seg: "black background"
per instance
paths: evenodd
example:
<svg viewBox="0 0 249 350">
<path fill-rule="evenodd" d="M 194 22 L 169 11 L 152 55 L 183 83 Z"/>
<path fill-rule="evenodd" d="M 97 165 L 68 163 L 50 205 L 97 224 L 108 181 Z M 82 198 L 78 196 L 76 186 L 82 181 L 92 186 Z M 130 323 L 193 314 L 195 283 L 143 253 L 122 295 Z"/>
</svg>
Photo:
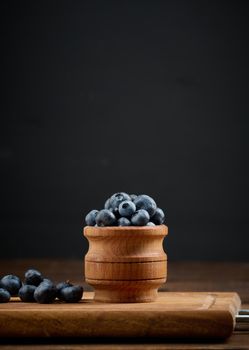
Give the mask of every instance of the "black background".
<svg viewBox="0 0 249 350">
<path fill-rule="evenodd" d="M 170 233 L 164 242 L 169 259 L 194 259 L 239 260 L 248 259 L 249 232 L 248 193 L 249 107 L 248 103 L 249 91 L 248 7 L 246 1 L 73 1 L 1 1 L 2 52 L 1 77 L 2 89 L 0 147 L 1 182 L 1 258 L 36 257 L 82 257 L 88 246 L 82 235 L 83 218 L 90 209 L 103 207 L 104 200 L 115 191 L 150 194 L 166 212 Z"/>
</svg>

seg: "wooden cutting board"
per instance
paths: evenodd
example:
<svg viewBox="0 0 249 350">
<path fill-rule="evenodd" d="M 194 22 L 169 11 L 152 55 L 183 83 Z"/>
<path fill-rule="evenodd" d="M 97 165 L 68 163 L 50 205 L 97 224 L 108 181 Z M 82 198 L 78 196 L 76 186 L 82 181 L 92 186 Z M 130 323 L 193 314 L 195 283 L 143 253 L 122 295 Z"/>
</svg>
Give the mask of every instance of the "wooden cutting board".
<svg viewBox="0 0 249 350">
<path fill-rule="evenodd" d="M 82 301 L 76 304 L 69 304 L 57 302 L 50 304 L 24 303 L 15 298 L 7 304 L 0 304 L 0 337 L 128 337 L 139 337 L 202 338 L 226 338 L 232 334 L 235 323 L 235 317 L 241 305 L 240 297 L 235 293 L 227 293 L 185 292 L 181 293 L 165 292 L 160 292 L 157 301 L 152 303 L 108 304 L 93 302 L 93 293 L 85 291 Z"/>
</svg>

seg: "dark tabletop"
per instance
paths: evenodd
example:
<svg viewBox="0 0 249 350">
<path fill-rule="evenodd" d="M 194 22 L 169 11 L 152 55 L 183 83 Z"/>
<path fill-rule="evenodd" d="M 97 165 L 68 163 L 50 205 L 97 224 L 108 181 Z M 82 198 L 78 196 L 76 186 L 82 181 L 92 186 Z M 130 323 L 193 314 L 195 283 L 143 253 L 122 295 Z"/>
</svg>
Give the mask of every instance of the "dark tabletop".
<svg viewBox="0 0 249 350">
<path fill-rule="evenodd" d="M 234 291 L 240 294 L 243 308 L 249 308 L 249 263 L 199 262 L 169 262 L 168 267 L 168 281 L 161 289 L 171 291 Z M 125 349 L 200 349 L 249 349 L 249 331 L 235 332 L 229 339 L 224 342 L 216 342 L 208 343 L 176 341 L 174 343 L 155 339 L 119 340 L 106 339 L 105 341 L 84 339 L 57 339 L 39 340 L 35 339 L 7 340 L 0 339 L 0 345 L 1 349 L 64 349 Z M 91 290 L 91 288 L 83 283 L 83 263 L 78 260 L 34 260 L 4 260 L 0 261 L 0 275 L 12 273 L 22 276 L 28 268 L 33 267 L 42 271 L 44 275 L 57 282 L 69 279 L 74 283 L 79 283 L 84 284 L 86 290 Z"/>
</svg>

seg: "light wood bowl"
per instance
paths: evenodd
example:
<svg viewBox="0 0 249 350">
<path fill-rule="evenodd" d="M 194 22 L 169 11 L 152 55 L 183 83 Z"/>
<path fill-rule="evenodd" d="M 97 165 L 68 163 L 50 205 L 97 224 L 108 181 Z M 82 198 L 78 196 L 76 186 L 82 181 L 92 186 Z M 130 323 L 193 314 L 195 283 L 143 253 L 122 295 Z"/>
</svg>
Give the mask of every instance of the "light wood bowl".
<svg viewBox="0 0 249 350">
<path fill-rule="evenodd" d="M 168 233 L 168 228 L 164 225 L 156 225 L 158 226 L 124 227 L 92 227 L 88 226 L 84 228 L 84 236 L 89 240 L 89 249 L 85 257 L 85 278 L 87 283 L 94 287 L 95 291 L 94 300 L 104 302 L 148 302 L 155 301 L 157 297 L 157 292 L 160 285 L 166 281 L 167 271 L 167 257 L 163 249 L 163 239 Z"/>
</svg>

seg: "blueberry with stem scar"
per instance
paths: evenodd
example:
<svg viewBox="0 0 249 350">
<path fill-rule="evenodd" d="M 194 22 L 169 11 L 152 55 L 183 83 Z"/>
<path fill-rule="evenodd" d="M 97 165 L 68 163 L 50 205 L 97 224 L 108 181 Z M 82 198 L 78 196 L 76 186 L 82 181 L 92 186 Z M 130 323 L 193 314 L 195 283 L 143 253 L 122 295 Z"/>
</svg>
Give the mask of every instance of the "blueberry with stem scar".
<svg viewBox="0 0 249 350">
<path fill-rule="evenodd" d="M 121 202 L 119 206 L 119 212 L 122 217 L 128 217 L 132 216 L 135 212 L 136 211 L 136 207 L 134 203 L 132 201 L 128 200 Z"/>
<path fill-rule="evenodd" d="M 127 193 L 123 192 L 119 192 L 114 194 L 110 197 L 110 207 L 114 209 L 118 208 L 120 203 L 126 200 L 130 200 L 130 196 Z"/>
<path fill-rule="evenodd" d="M 56 286 L 57 294 L 57 298 L 60 300 L 62 300 L 61 293 L 61 291 L 65 288 L 73 286 L 69 281 L 65 281 L 67 282 L 62 282 L 57 284 Z"/>
</svg>

